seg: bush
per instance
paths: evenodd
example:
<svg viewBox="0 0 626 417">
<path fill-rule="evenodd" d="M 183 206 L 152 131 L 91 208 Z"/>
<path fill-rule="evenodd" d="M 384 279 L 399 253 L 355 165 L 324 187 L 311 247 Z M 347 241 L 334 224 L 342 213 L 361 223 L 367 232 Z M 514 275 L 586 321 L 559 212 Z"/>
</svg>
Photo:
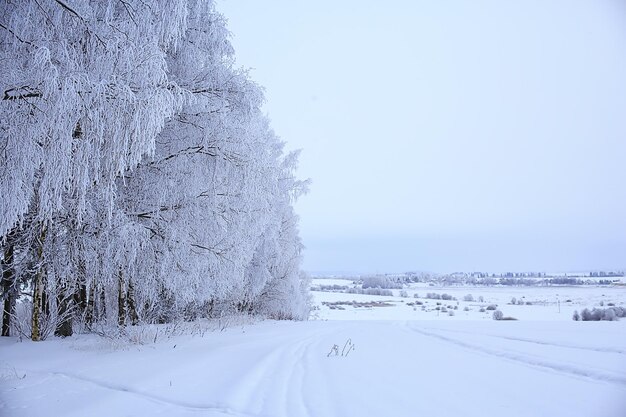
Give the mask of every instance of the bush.
<svg viewBox="0 0 626 417">
<path fill-rule="evenodd" d="M 482 303 L 484 302 L 484 298 L 483 296 L 479 296 L 478 298 L 478 302 Z"/>
<path fill-rule="evenodd" d="M 513 305 L 516 305 L 517 304 L 517 300 L 514 296 L 511 300 L 511 302 L 509 302 Z"/>
<path fill-rule="evenodd" d="M 465 312 L 470 311 L 469 307 L 467 305 L 466 307 L 464 307 L 463 311 L 467 311 Z"/>
<path fill-rule="evenodd" d="M 406 290 L 401 290 L 400 293 L 400 297 L 407 298 L 408 296 L 408 294 Z"/>
<path fill-rule="evenodd" d="M 585 321 L 601 321 L 599 320 L 613 321 L 618 320 L 618 318 L 626 316 L 626 309 L 619 307 L 610 307 L 606 309 L 593 308 L 590 312 L 590 310 L 586 308 L 582 310 L 580 316 L 580 320 Z"/>
<path fill-rule="evenodd" d="M 444 300 L 453 300 L 453 297 L 450 295 L 445 293 L 441 295 L 441 299 Z"/>
<path fill-rule="evenodd" d="M 479 310 L 479 312 L 484 313 L 485 312 L 485 308 L 483 307 L 482 306 Z"/>
<path fill-rule="evenodd" d="M 362 288 L 365 289 L 370 288 L 393 289 L 402 289 L 402 283 L 397 282 L 385 276 L 371 276 L 362 278 Z"/>
<path fill-rule="evenodd" d="M 360 288 L 349 288 L 344 292 L 351 294 L 377 295 L 380 296 L 393 296 L 393 292 L 392 291 L 388 289 L 374 288 L 368 288 L 364 289 Z"/>
<path fill-rule="evenodd" d="M 575 321 L 580 321 L 580 316 L 577 310 L 575 310 L 573 314 L 572 319 Z"/>
<path fill-rule="evenodd" d="M 591 319 L 591 313 L 589 309 L 587 308 L 586 308 L 581 311 L 580 317 L 582 321 L 590 321 Z"/>
<path fill-rule="evenodd" d="M 332 284 L 334 285 L 319 285 L 318 290 L 321 291 L 344 291 L 348 289 L 348 286 L 342 285 Z"/>
<path fill-rule="evenodd" d="M 448 315 L 450 316 L 454 316 L 455 314 L 456 313 L 452 310 L 450 310 L 449 312 L 448 310 Z"/>
<path fill-rule="evenodd" d="M 495 310 L 493 314 L 493 319 L 496 320 L 502 320 L 504 316 L 503 315 L 502 311 L 498 310 Z"/>
<path fill-rule="evenodd" d="M 493 304 L 491 304 L 486 307 L 486 310 L 491 311 L 495 310 L 497 309 L 497 305 Z"/>
<path fill-rule="evenodd" d="M 468 294 L 463 297 L 463 301 L 469 302 L 473 302 L 474 300 L 473 296 L 470 294 Z"/>
</svg>

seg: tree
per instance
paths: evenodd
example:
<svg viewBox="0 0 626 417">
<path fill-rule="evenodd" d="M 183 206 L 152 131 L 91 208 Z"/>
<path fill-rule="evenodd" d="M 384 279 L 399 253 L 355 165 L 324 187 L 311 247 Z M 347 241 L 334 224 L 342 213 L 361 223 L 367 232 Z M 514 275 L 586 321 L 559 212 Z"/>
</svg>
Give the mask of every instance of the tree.
<svg viewBox="0 0 626 417">
<path fill-rule="evenodd" d="M 306 278 L 300 271 L 301 245 L 292 204 L 307 186 L 293 177 L 298 154 L 287 155 L 260 108 L 263 101 L 262 91 L 243 70 L 236 69 L 225 21 L 209 0 L 174 0 L 152 5 L 141 0 L 68 2 L 28 0 L 1 4 L 4 19 L 0 28 L 0 83 L 5 91 L 0 107 L 0 234 L 3 256 L 3 293 L 6 311 L 11 311 L 11 291 L 24 279 L 33 293 L 32 340 L 44 338 L 51 322 L 57 335 L 70 336 L 77 317 L 90 326 L 96 321 L 116 322 L 120 327 L 144 321 L 164 321 L 239 310 L 279 317 L 305 318 L 308 313 Z M 29 266 L 17 275 L 13 251 Z"/>
</svg>

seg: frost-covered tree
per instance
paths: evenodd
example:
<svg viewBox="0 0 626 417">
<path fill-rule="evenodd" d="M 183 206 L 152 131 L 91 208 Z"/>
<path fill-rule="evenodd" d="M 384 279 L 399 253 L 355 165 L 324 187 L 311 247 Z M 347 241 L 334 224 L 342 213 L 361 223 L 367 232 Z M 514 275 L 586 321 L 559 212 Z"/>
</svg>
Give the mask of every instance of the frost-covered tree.
<svg viewBox="0 0 626 417">
<path fill-rule="evenodd" d="M 4 234 L 23 219 L 37 193 L 37 216 L 41 222 L 51 220 L 53 215 L 64 208 L 64 195 L 73 195 L 79 218 L 85 209 L 85 197 L 88 189 L 96 183 L 101 192 L 113 192 L 115 179 L 153 151 L 156 135 L 178 106 L 181 96 L 175 84 L 168 79 L 164 48 L 175 43 L 182 33 L 187 14 L 184 1 L 163 1 L 155 8 L 141 1 L 44 1 L 1 2 L 0 52 L 3 58 L 0 62 L 1 86 L 3 93 L 0 110 L 1 143 L 0 166 L 3 171 L 1 177 L 0 236 Z"/>
<path fill-rule="evenodd" d="M 138 294 L 159 310 L 157 317 L 183 313 L 199 307 L 202 314 L 222 314 L 224 309 L 254 310 L 254 301 L 272 276 L 267 265 L 267 258 L 277 255 L 269 249 L 280 231 L 286 211 L 291 209 L 291 195 L 300 185 L 292 180 L 294 156 L 283 160 L 282 144 L 269 127 L 268 121 L 260 111 L 262 91 L 247 78 L 247 73 L 233 68 L 232 49 L 228 41 L 224 20 L 209 3 L 199 2 L 190 13 L 188 31 L 185 38 L 168 59 L 171 75 L 188 97 L 181 111 L 174 117 L 159 136 L 155 157 L 142 163 L 126 181 L 124 205 L 144 230 L 145 249 L 140 256 L 143 270 L 150 269 L 153 282 L 142 286 Z M 202 51 L 202 59 L 198 59 L 198 50 Z"/>
<path fill-rule="evenodd" d="M 0 3 L 0 86 L 3 92 L 0 108 L 0 223 L 5 316 L 10 318 L 19 285 L 32 292 L 32 339 L 40 339 L 42 323 L 54 321 L 56 335 L 71 335 L 73 319 L 79 318 L 87 324 L 105 320 L 122 326 L 143 321 L 163 321 L 238 310 L 278 317 L 305 318 L 308 307 L 305 279 L 299 269 L 301 247 L 292 202 L 305 186 L 294 179 L 295 155 L 284 156 L 281 144 L 260 109 L 264 95 L 243 70 L 236 68 L 225 22 L 210 0 L 168 0 L 154 4 L 138 0 L 73 1 L 65 0 L 28 0 Z"/>
</svg>

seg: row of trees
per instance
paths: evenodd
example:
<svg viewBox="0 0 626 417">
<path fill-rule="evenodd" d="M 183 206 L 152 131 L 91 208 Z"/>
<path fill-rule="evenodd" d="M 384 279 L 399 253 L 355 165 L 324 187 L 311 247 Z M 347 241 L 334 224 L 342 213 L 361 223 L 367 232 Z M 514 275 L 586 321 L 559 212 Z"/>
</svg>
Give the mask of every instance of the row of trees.
<svg viewBox="0 0 626 417">
<path fill-rule="evenodd" d="M 215 9 L 212 0 L 169 0 L 153 3 L 140 0 L 27 0 L 0 3 L 0 86 L 3 92 L 0 108 L 0 256 L 2 263 L 3 335 L 10 335 L 16 304 L 32 303 L 31 338 L 38 341 L 48 331 L 70 336 L 73 320 L 79 318 L 89 325 L 106 322 L 122 326 L 142 322 L 164 322 L 245 311 L 283 319 L 304 319 L 308 314 L 307 282 L 300 269 L 301 245 L 292 204 L 308 185 L 294 177 L 298 154 L 287 154 L 261 111 L 263 93 L 244 70 L 236 68 L 224 18 Z"/>
</svg>

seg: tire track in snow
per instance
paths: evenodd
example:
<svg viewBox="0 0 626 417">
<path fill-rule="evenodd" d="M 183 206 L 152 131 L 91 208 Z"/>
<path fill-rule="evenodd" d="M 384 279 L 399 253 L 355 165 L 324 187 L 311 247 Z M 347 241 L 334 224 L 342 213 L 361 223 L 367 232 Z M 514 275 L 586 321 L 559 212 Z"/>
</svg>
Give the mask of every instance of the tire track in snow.
<svg viewBox="0 0 626 417">
<path fill-rule="evenodd" d="M 521 363 L 527 366 L 548 369 L 565 375 L 588 378 L 598 382 L 612 383 L 617 385 L 626 386 L 626 376 L 615 375 L 599 371 L 591 370 L 569 365 L 561 364 L 532 356 L 492 349 L 449 337 L 411 327 L 407 322 L 406 326 L 412 331 L 427 337 L 433 338 L 458 346 L 492 356 L 510 360 Z"/>
<path fill-rule="evenodd" d="M 307 338 L 306 341 L 301 342 L 297 348 L 293 353 L 293 362 L 290 367 L 291 371 L 285 382 L 288 385 L 289 391 L 288 397 L 292 400 L 286 403 L 287 406 L 285 412 L 285 416 L 296 416 L 294 415 L 309 417 L 310 415 L 308 407 L 305 402 L 304 387 L 304 369 L 303 364 L 305 352 L 307 351 L 312 342 L 308 341 L 314 338 Z M 290 409 L 289 405 L 290 405 L 297 410 L 294 410 Z M 297 411 L 297 414 L 293 412 Z"/>
<path fill-rule="evenodd" d="M 304 383 L 305 372 L 302 372 L 304 356 L 315 340 L 319 339 L 321 335 L 327 333 L 329 329 L 322 329 L 303 337 L 282 341 L 283 345 L 274 349 L 263 357 L 255 366 L 242 375 L 237 382 L 235 387 L 228 397 L 235 401 L 245 404 L 243 408 L 254 412 L 256 416 L 261 415 L 310 416 L 309 407 L 305 404 Z"/>
<path fill-rule="evenodd" d="M 581 350 L 605 353 L 613 353 L 626 355 L 626 350 L 608 347 L 604 348 L 598 348 L 556 343 L 524 338 L 496 335 L 484 333 L 480 333 L 456 330 L 436 328 L 438 329 L 428 328 L 428 330 L 432 330 L 455 333 L 467 334 L 491 337 L 500 339 L 530 343 L 542 345 Z"/>
<path fill-rule="evenodd" d="M 79 375 L 64 372 L 52 371 L 47 372 L 47 374 L 89 383 L 96 386 L 120 393 L 125 393 L 146 399 L 160 404 L 169 405 L 186 409 L 190 411 L 211 411 L 223 415 L 239 417 L 259 417 L 259 414 L 251 414 L 236 410 L 226 405 L 217 403 L 196 403 L 188 401 L 182 401 L 168 398 L 126 386 Z M 39 372 L 29 371 L 32 373 L 37 373 Z"/>
</svg>

